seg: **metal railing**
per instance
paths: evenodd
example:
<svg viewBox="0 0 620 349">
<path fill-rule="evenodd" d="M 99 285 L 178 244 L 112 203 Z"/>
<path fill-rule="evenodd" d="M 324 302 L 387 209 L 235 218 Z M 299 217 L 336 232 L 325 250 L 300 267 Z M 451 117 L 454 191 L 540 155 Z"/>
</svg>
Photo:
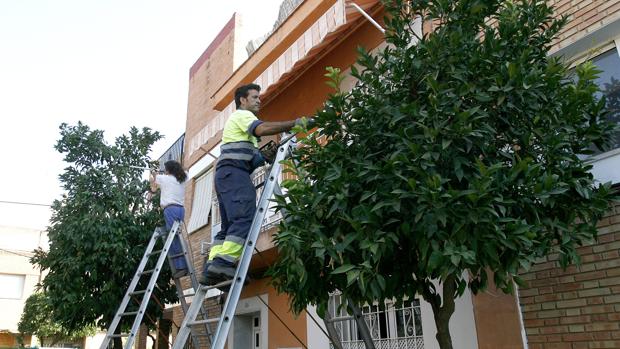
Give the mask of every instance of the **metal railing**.
<svg viewBox="0 0 620 349">
<path fill-rule="evenodd" d="M 424 346 L 419 299 L 405 301 L 397 306 L 393 300 L 385 300 L 381 302 L 375 302 L 371 305 L 366 304 L 360 307 L 374 343 L 377 349 L 410 349 L 423 349 Z M 334 323 L 340 341 L 344 349 L 366 349 L 354 320 L 347 320 Z M 328 310 L 332 318 L 336 318 L 348 316 L 340 294 L 333 294 L 330 300 Z"/>
<path fill-rule="evenodd" d="M 212 229 L 212 237 L 221 230 L 221 219 L 219 207 L 219 202 L 215 190 L 213 190 L 212 205 L 211 211 L 212 223 L 211 225 Z M 266 231 L 277 225 L 282 218 L 281 213 L 275 211 L 275 203 L 271 202 L 261 229 L 261 232 Z M 252 180 L 255 186 L 258 187 L 256 194 L 257 201 L 259 199 L 263 189 L 262 183 L 264 183 L 266 175 L 266 171 L 271 167 L 267 166 L 264 166 L 257 169 L 253 174 Z M 281 184 L 282 180 L 282 175 L 280 175 L 278 179 L 278 184 Z"/>
</svg>

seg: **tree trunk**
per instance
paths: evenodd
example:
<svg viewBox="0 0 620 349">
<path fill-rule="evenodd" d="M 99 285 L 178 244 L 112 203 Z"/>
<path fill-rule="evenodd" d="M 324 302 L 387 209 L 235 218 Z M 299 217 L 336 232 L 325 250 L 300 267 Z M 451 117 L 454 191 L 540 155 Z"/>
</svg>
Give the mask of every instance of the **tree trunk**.
<svg viewBox="0 0 620 349">
<path fill-rule="evenodd" d="M 172 321 L 161 317 L 158 321 L 157 341 L 156 349 L 169 349 L 169 337 L 171 330 L 172 325 Z"/>
<path fill-rule="evenodd" d="M 454 276 L 448 276 L 444 282 L 442 296 L 430 292 L 430 290 L 423 292 L 424 299 L 430 303 L 433 310 L 434 317 L 437 330 L 436 338 L 441 349 L 453 349 L 449 327 L 449 321 L 455 309 L 456 280 Z"/>
</svg>

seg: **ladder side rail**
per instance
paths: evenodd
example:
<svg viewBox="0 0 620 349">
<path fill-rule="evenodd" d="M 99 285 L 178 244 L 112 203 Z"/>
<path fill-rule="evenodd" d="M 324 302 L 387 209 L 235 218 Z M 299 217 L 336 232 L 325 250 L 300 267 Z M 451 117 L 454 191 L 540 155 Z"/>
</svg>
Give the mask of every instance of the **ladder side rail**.
<svg viewBox="0 0 620 349">
<path fill-rule="evenodd" d="M 282 169 L 281 161 L 288 157 L 291 150 L 291 146 L 295 141 L 295 137 L 290 137 L 285 144 L 280 146 L 270 172 L 267 178 L 253 221 L 240 258 L 231 289 L 224 306 L 214 337 L 212 349 L 223 349 L 225 345 L 230 328 L 248 270 L 253 253 L 255 244 L 261 229 L 268 207 L 269 200 L 273 193 L 280 173 Z"/>
<path fill-rule="evenodd" d="M 200 287 L 193 265 L 193 259 L 189 252 L 188 244 L 186 242 L 183 235 L 184 227 L 183 223 L 178 231 L 179 239 L 186 263 L 190 280 L 195 295 Z M 183 311 L 185 316 L 188 312 L 189 308 L 185 295 L 181 286 L 180 280 L 175 279 L 175 283 L 177 287 L 177 292 L 181 301 Z M 209 325 L 205 323 L 205 329 L 209 343 L 210 345 L 212 334 Z M 208 314 L 202 305 L 200 311 L 200 312 L 205 320 Z M 194 341 L 194 346 L 200 345 L 197 336 L 194 336 L 192 331 L 192 337 Z M 169 259 L 171 265 L 173 260 Z"/>
<path fill-rule="evenodd" d="M 187 314 L 190 306 L 186 299 L 186 297 L 183 292 L 181 281 L 178 279 L 174 279 L 178 297 L 181 303 L 181 306 L 184 316 Z M 192 340 L 192 344 L 195 349 L 200 349 L 200 341 L 198 336 L 194 335 L 194 331 L 191 332 Z M 209 329 L 206 325 L 207 332 L 207 336 L 210 336 Z M 210 337 L 209 340 L 210 342 Z"/>
<path fill-rule="evenodd" d="M 179 221 L 176 221 L 168 235 L 158 259 L 154 271 L 151 276 L 137 314 L 135 318 L 129 335 L 125 344 L 125 348 L 131 348 L 135 339 L 138 330 L 147 307 L 149 301 L 158 278 L 165 260 L 166 260 L 170 246 L 177 231 L 180 227 Z"/>
<path fill-rule="evenodd" d="M 343 349 L 343 346 L 340 340 L 340 338 L 336 329 L 334 325 L 334 321 L 329 313 L 329 311 L 326 311 L 325 315 L 323 321 L 324 319 L 325 326 L 330 338 L 329 339 L 330 341 L 333 345 L 335 349 Z"/>
<path fill-rule="evenodd" d="M 202 307 L 202 303 L 207 293 L 206 287 L 199 287 L 196 291 L 189 308 L 183 319 L 178 332 L 174 340 L 173 344 L 172 349 L 180 349 L 184 348 L 186 342 L 189 335 L 191 331 L 191 326 L 189 323 L 193 321 Z"/>
<path fill-rule="evenodd" d="M 356 305 L 348 299 L 347 300 L 348 305 L 352 312 L 363 340 L 367 349 L 375 349 L 375 345 L 366 322 L 364 316 L 358 306 Z"/>
<path fill-rule="evenodd" d="M 117 310 L 100 347 L 100 349 L 105 349 L 109 344 L 111 337 L 114 333 L 119 323 L 121 318 L 120 314 L 124 312 L 128 304 L 131 297 L 130 294 L 134 292 L 143 271 L 147 263 L 158 237 L 158 230 L 156 229 L 152 235 L 141 261 L 127 290 L 120 305 Z"/>
<path fill-rule="evenodd" d="M 328 311 L 325 315 L 324 321 L 330 335 L 334 338 L 338 339 L 339 337 L 334 325 L 335 322 L 344 322 L 352 320 L 356 321 L 357 328 L 367 349 L 375 349 L 376 347 L 373 339 L 362 312 L 357 305 L 356 305 L 349 299 L 347 299 L 347 305 L 353 316 L 345 316 L 332 318 Z M 342 345 L 339 341 L 338 346 L 333 339 L 332 342 L 336 349 L 341 349 Z"/>
</svg>

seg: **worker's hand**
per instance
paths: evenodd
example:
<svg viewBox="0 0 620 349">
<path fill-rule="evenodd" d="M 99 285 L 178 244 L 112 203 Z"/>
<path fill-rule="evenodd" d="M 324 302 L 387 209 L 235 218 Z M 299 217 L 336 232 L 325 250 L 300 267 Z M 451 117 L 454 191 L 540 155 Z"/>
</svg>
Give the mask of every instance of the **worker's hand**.
<svg viewBox="0 0 620 349">
<path fill-rule="evenodd" d="M 274 141 L 270 141 L 270 142 L 263 146 L 260 150 L 261 154 L 267 163 L 273 163 L 274 160 L 277 153 L 278 146 Z"/>
<path fill-rule="evenodd" d="M 300 117 L 295 120 L 295 125 L 298 126 L 302 126 L 306 128 L 306 129 L 310 129 L 314 127 L 316 123 L 315 119 L 311 117 Z"/>
</svg>

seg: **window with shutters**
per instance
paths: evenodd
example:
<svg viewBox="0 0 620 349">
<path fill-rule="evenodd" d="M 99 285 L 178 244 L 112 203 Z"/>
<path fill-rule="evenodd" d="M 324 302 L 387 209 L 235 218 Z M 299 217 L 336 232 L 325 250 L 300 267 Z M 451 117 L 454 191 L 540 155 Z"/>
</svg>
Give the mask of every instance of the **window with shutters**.
<svg viewBox="0 0 620 349">
<path fill-rule="evenodd" d="M 191 209 L 191 215 L 188 226 L 188 233 L 194 232 L 208 224 L 212 205 L 213 189 L 214 180 L 213 176 L 214 172 L 212 168 L 195 180 L 192 206 Z"/>
</svg>

